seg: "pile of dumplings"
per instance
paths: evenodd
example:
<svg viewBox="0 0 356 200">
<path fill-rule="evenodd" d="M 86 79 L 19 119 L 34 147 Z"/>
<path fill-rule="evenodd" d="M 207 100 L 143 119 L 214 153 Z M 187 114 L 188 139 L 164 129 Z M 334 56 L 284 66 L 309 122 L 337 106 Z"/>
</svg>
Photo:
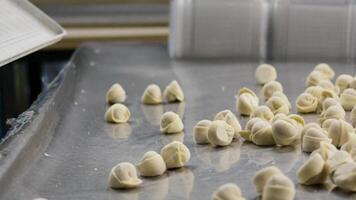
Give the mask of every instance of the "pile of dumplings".
<svg viewBox="0 0 356 200">
<path fill-rule="evenodd" d="M 312 72 L 306 78 L 304 91 L 296 98 L 295 105 L 298 114 L 291 113 L 292 105 L 284 91 L 283 85 L 277 81 L 278 76 L 276 70 L 272 65 L 266 64 L 259 65 L 255 72 L 256 83 L 262 87 L 258 95 L 248 87 L 240 88 L 236 95 L 235 109 L 241 116 L 249 118 L 243 129 L 235 113 L 228 109 L 220 111 L 211 119 L 204 119 L 197 122 L 192 131 L 194 142 L 200 145 L 210 145 L 217 148 L 231 145 L 233 142 L 242 140 L 260 146 L 291 146 L 300 145 L 303 152 L 310 153 L 309 157 L 296 173 L 299 184 L 306 185 L 325 184 L 329 179 L 335 186 L 347 191 L 356 192 L 356 136 L 355 132 L 356 120 L 356 78 L 346 74 L 339 75 L 333 83 L 335 72 L 328 64 L 322 63 L 315 66 Z M 143 177 L 160 176 L 170 169 L 180 168 L 186 165 L 190 158 L 190 151 L 183 143 L 175 141 L 162 148 L 160 153 L 149 151 L 144 154 L 141 160 L 136 166 L 126 162 L 120 163 L 112 168 L 109 177 L 109 185 L 113 188 L 131 188 L 138 187 L 143 181 L 138 178 L 138 174 Z M 274 166 L 260 169 L 255 175 L 253 181 L 257 193 L 261 195 L 262 200 L 268 200 L 281 199 L 285 200 L 294 199 L 296 193 L 294 184 L 281 170 Z M 115 123 L 125 123 L 129 121 L 131 115 L 129 110 L 124 104 L 126 93 L 120 84 L 114 84 L 106 94 L 106 102 L 110 105 L 105 114 L 105 121 Z M 148 85 L 141 98 L 142 104 L 155 105 L 159 104 L 184 101 L 184 93 L 177 81 L 173 81 L 165 88 L 163 95 L 159 86 L 154 84 Z M 184 124 L 179 115 L 173 112 L 166 112 L 161 117 L 159 131 L 166 134 L 174 134 L 183 132 Z M 217 188 L 212 194 L 212 200 L 245 199 L 239 187 L 234 183 L 227 183 Z M 301 114 L 314 113 L 318 114 L 318 121 L 306 123 Z M 346 114 L 349 110 L 351 123 L 347 122 Z"/>
</svg>

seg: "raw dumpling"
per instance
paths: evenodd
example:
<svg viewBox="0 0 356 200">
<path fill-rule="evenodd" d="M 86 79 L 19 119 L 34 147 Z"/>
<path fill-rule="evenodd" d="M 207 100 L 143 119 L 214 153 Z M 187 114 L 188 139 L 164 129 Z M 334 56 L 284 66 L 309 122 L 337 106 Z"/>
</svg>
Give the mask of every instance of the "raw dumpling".
<svg viewBox="0 0 356 200">
<path fill-rule="evenodd" d="M 336 147 L 340 147 L 344 144 L 355 134 L 355 130 L 354 129 L 350 124 L 345 121 L 340 119 L 341 120 L 336 120 L 331 123 L 328 129 L 329 137 L 330 138 L 332 139 L 332 144 L 336 146 Z"/>
<path fill-rule="evenodd" d="M 337 119 L 344 120 L 346 115 L 346 113 L 343 109 L 343 108 L 337 105 L 335 105 L 327 108 L 327 110 L 323 111 L 320 115 L 320 119 L 319 119 L 321 124 L 323 125 L 324 122 L 329 119 Z"/>
<path fill-rule="evenodd" d="M 229 110 L 223 110 L 215 115 L 214 120 L 220 120 L 224 121 L 232 127 L 233 127 L 235 131 L 234 136 L 235 139 L 240 137 L 239 133 L 241 130 L 241 126 L 238 120 L 234 114 Z"/>
<path fill-rule="evenodd" d="M 248 116 L 258 107 L 259 101 L 259 100 L 256 94 L 251 90 L 247 88 L 241 88 L 238 94 L 238 96 L 236 102 L 236 108 L 238 112 L 242 115 L 248 115 Z"/>
<path fill-rule="evenodd" d="M 221 186 L 214 192 L 212 196 L 212 200 L 245 200 L 244 196 L 243 198 L 242 196 L 240 188 L 235 184 L 231 183 L 228 183 Z"/>
<path fill-rule="evenodd" d="M 165 113 L 164 113 L 161 118 L 161 122 L 160 129 L 161 132 L 170 134 L 171 133 L 178 133 L 183 131 L 184 127 L 183 123 L 178 114 L 170 111 Z"/>
<path fill-rule="evenodd" d="M 128 121 L 129 121 L 131 114 L 129 110 L 125 105 L 118 103 L 111 105 L 107 110 L 104 117 L 107 122 L 118 123 L 125 123 Z"/>
<path fill-rule="evenodd" d="M 320 125 L 316 123 L 312 122 L 307 124 L 303 127 L 303 128 L 301 132 L 301 143 L 303 143 L 303 138 L 305 134 L 310 128 L 314 128 L 319 129 L 319 128 L 321 129 Z"/>
<path fill-rule="evenodd" d="M 275 143 L 275 142 L 272 136 L 272 127 L 269 122 L 263 120 L 257 121 L 259 122 L 254 123 L 251 130 L 250 139 L 253 143 L 257 145 L 264 146 L 274 145 Z"/>
<path fill-rule="evenodd" d="M 311 152 L 319 148 L 320 142 L 323 141 L 329 143 L 331 143 L 331 139 L 329 138 L 328 137 L 328 133 L 324 130 L 320 128 L 315 128 L 311 127 L 313 128 L 309 128 L 305 133 L 303 137 L 302 148 L 304 152 Z"/>
<path fill-rule="evenodd" d="M 168 102 L 180 102 L 184 101 L 184 94 L 180 86 L 176 80 L 173 80 L 165 89 L 163 95 L 164 99 Z"/>
<path fill-rule="evenodd" d="M 224 121 L 220 120 L 215 120 L 217 121 L 213 121 L 209 127 L 208 132 L 208 139 L 210 143 L 216 146 L 226 146 L 230 145 L 235 134 L 235 131 L 233 127 L 229 125 Z"/>
<path fill-rule="evenodd" d="M 289 178 L 282 174 L 272 176 L 270 179 L 269 178 L 263 190 L 262 196 L 262 200 L 293 200 L 295 195 L 295 188 L 293 183 Z"/>
<path fill-rule="evenodd" d="M 352 88 L 347 88 L 349 89 L 345 89 L 341 94 L 340 98 L 340 102 L 345 111 L 351 111 L 352 109 L 356 104 L 356 90 Z"/>
<path fill-rule="evenodd" d="M 329 173 L 332 175 L 334 175 L 333 174 L 337 168 L 344 164 L 349 163 L 350 163 L 354 162 L 350 155 L 345 151 L 339 150 L 341 151 L 337 151 L 327 159 L 326 163 L 328 168 Z"/>
<path fill-rule="evenodd" d="M 266 103 L 266 104 L 274 114 L 282 113 L 285 114 L 289 114 L 289 107 L 287 103 L 280 97 L 276 96 L 272 96 L 271 99 L 270 97 Z"/>
<path fill-rule="evenodd" d="M 165 146 L 161 149 L 160 154 L 165 162 L 168 169 L 184 167 L 185 163 L 189 161 L 191 156 L 189 149 L 182 143 L 177 141 L 173 141 Z"/>
<path fill-rule="evenodd" d="M 258 66 L 255 73 L 255 76 L 257 83 L 263 85 L 268 82 L 273 81 L 277 79 L 277 72 L 275 68 L 271 65 L 267 64 L 262 64 Z"/>
<path fill-rule="evenodd" d="M 297 111 L 301 113 L 314 113 L 317 109 L 318 103 L 318 99 L 312 95 L 308 93 L 303 93 L 299 95 L 296 101 L 296 103 Z"/>
<path fill-rule="evenodd" d="M 122 162 L 112 168 L 109 177 L 108 181 L 111 188 L 118 189 L 124 189 L 135 188 L 139 186 L 142 182 L 137 176 L 136 168 L 133 164 L 126 162 Z"/>
<path fill-rule="evenodd" d="M 338 151 L 336 147 L 330 143 L 322 141 L 321 141 L 319 145 L 319 148 L 312 152 L 311 156 L 313 156 L 315 154 L 319 154 L 325 161 L 329 159 L 334 153 Z"/>
<path fill-rule="evenodd" d="M 342 75 L 338 76 L 335 82 L 335 86 L 339 88 L 340 93 L 341 93 L 346 89 L 351 87 L 351 84 L 353 80 L 353 77 L 347 74 L 340 74 Z"/>
<path fill-rule="evenodd" d="M 273 176 L 278 175 L 283 173 L 278 169 L 278 168 L 274 166 L 270 166 L 262 169 L 257 172 L 256 173 L 253 179 L 254 184 L 257 192 L 261 194 L 263 192 L 263 188 L 264 188 L 268 180 Z"/>
<path fill-rule="evenodd" d="M 283 88 L 280 82 L 276 81 L 272 81 L 268 82 L 264 85 L 262 89 L 262 93 L 266 101 L 267 100 L 273 95 L 273 93 L 278 91 L 279 92 L 283 92 Z"/>
<path fill-rule="evenodd" d="M 111 88 L 107 91 L 106 96 L 106 102 L 110 104 L 121 103 L 123 103 L 125 101 L 126 97 L 126 93 L 122 86 L 120 84 L 116 83 L 111 86 Z"/>
<path fill-rule="evenodd" d="M 148 177 L 154 176 L 158 176 L 163 174 L 166 170 L 166 165 L 161 155 L 154 151 L 147 151 L 143 156 L 140 162 L 137 166 L 138 171 L 140 172 L 141 176 L 150 176 Z"/>
<path fill-rule="evenodd" d="M 264 105 L 257 107 L 256 110 L 254 110 L 250 116 L 250 118 L 254 118 L 256 117 L 260 118 L 269 122 L 271 122 L 274 116 L 273 112 L 270 109 L 270 108 Z"/>
<path fill-rule="evenodd" d="M 290 110 L 291 108 L 291 104 L 288 98 L 284 93 L 280 91 L 277 91 L 273 93 L 272 96 L 275 96 L 280 97 L 285 101 L 289 108 Z"/>
<path fill-rule="evenodd" d="M 356 163 L 354 162 L 349 162 L 351 163 L 347 163 L 340 166 L 336 169 L 331 179 L 334 184 L 343 189 L 347 191 L 350 191 L 355 192 L 356 190 Z"/>
<path fill-rule="evenodd" d="M 319 84 L 323 79 L 324 81 L 324 77 L 323 74 L 319 71 L 312 71 L 308 76 L 306 80 L 306 87 L 315 86 Z"/>
<path fill-rule="evenodd" d="M 153 105 L 162 103 L 162 97 L 161 90 L 159 86 L 155 84 L 148 85 L 144 92 L 142 96 L 141 101 L 145 104 L 149 104 Z"/>
<path fill-rule="evenodd" d="M 318 85 L 325 89 L 333 91 L 337 94 L 339 93 L 339 88 L 334 86 L 334 84 L 329 80 L 322 80 Z"/>
<path fill-rule="evenodd" d="M 351 114 L 351 123 L 353 127 L 356 127 L 356 105 L 352 110 L 350 116 Z"/>
<path fill-rule="evenodd" d="M 298 169 L 297 174 L 298 180 L 300 184 L 307 185 L 321 184 L 325 182 L 328 176 L 328 172 L 325 161 L 324 160 L 319 154 L 314 154 L 313 156 L 309 156 L 311 157 Z"/>
<path fill-rule="evenodd" d="M 279 119 L 273 122 L 272 125 L 272 135 L 277 145 L 282 146 L 286 146 L 291 145 L 297 140 L 300 135 L 300 128 L 296 126 L 298 125 L 294 121 L 288 118 L 286 119 Z"/>
<path fill-rule="evenodd" d="M 324 79 L 328 79 L 329 80 L 333 79 L 334 75 L 335 77 L 335 73 L 334 70 L 330 67 L 331 66 L 325 63 L 321 63 L 317 65 L 316 65 L 314 69 L 314 71 L 318 71 L 321 72 L 322 75 Z"/>
<path fill-rule="evenodd" d="M 209 120 L 201 120 L 195 125 L 193 129 L 194 139 L 197 144 L 207 144 L 209 143 L 208 136 L 208 132 L 209 126 L 210 126 L 212 122 Z"/>
<path fill-rule="evenodd" d="M 251 141 L 250 138 L 252 128 L 254 124 L 262 120 L 261 118 L 255 117 L 256 118 L 252 118 L 246 123 L 245 128 L 245 129 L 240 131 L 240 136 L 244 138 L 247 141 Z"/>
<path fill-rule="evenodd" d="M 337 99 L 332 98 L 328 98 L 324 100 L 322 104 L 322 110 L 324 111 L 326 110 L 330 107 L 336 105 L 336 106 L 340 106 L 341 109 L 342 107 L 340 103 Z"/>
<path fill-rule="evenodd" d="M 305 93 L 308 93 L 312 95 L 318 99 L 319 101 L 322 97 L 322 93 L 325 89 L 320 86 L 311 86 L 305 89 Z"/>
</svg>

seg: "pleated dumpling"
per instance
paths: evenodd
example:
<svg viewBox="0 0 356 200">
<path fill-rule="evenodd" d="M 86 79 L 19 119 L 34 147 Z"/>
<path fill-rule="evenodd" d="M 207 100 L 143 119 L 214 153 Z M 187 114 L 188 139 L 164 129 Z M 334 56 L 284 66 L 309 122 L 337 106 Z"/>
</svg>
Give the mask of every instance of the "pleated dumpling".
<svg viewBox="0 0 356 200">
<path fill-rule="evenodd" d="M 262 196 L 262 200 L 293 200 L 295 195 L 295 188 L 293 183 L 289 178 L 282 174 L 278 174 L 271 177 L 267 182 L 263 190 Z"/>
<path fill-rule="evenodd" d="M 296 103 L 297 111 L 301 113 L 312 113 L 316 112 L 318 104 L 318 99 L 312 95 L 308 93 L 301 93 L 297 98 Z"/>
<path fill-rule="evenodd" d="M 108 182 L 110 187 L 116 189 L 124 189 L 135 188 L 139 186 L 142 182 L 137 176 L 137 172 L 135 166 L 132 164 L 127 162 L 123 162 L 115 166 L 111 169 Z"/>
<path fill-rule="evenodd" d="M 336 147 L 340 147 L 344 144 L 355 134 L 355 130 L 354 129 L 350 124 L 343 120 L 334 120 L 330 125 L 328 129 L 329 137 L 330 138 L 332 139 L 332 144 L 336 146 Z"/>
<path fill-rule="evenodd" d="M 346 89 L 351 87 L 351 84 L 353 80 L 353 77 L 347 74 L 342 74 L 338 76 L 335 82 L 335 86 L 339 88 L 340 93 L 341 93 Z"/>
<path fill-rule="evenodd" d="M 245 199 L 242 195 L 240 188 L 235 184 L 231 183 L 228 183 L 221 186 L 214 192 L 212 196 L 212 200 L 245 200 Z"/>
<path fill-rule="evenodd" d="M 224 121 L 232 127 L 233 127 L 235 131 L 234 136 L 235 139 L 240 137 L 239 133 L 241 130 L 241 126 L 238 120 L 234 114 L 229 110 L 223 110 L 215 115 L 214 120 L 220 120 Z"/>
<path fill-rule="evenodd" d="M 327 108 L 327 109 L 320 114 L 319 122 L 323 125 L 326 120 L 331 119 L 337 119 L 344 120 L 346 115 L 346 113 L 343 109 L 343 108 L 338 105 L 334 105 Z"/>
<path fill-rule="evenodd" d="M 246 115 L 248 116 L 258 107 L 259 101 L 258 97 L 257 96 L 253 91 L 247 88 L 241 88 L 239 91 L 236 102 L 236 108 L 238 112 L 242 115 Z"/>
<path fill-rule="evenodd" d="M 274 94 L 272 93 L 274 93 L 278 91 L 279 92 L 283 92 L 283 88 L 280 82 L 276 81 L 272 81 L 268 82 L 264 85 L 262 89 L 262 93 L 266 101 L 267 100 Z"/>
<path fill-rule="evenodd" d="M 257 145 L 264 146 L 274 145 L 275 143 L 274 139 L 272 135 L 272 127 L 270 123 L 264 120 L 261 120 L 253 124 L 251 131 L 250 138 L 250 139 L 253 143 Z"/>
<path fill-rule="evenodd" d="M 117 103 L 110 106 L 105 113 L 105 119 L 107 122 L 118 123 L 126 123 L 130 118 L 131 114 L 129 110 L 125 105 L 118 103 Z"/>
<path fill-rule="evenodd" d="M 162 175 L 166 170 L 166 165 L 161 155 L 154 151 L 147 151 L 143 156 L 140 162 L 137 166 L 138 171 L 140 172 L 141 176 L 149 176 L 149 177 Z"/>
<path fill-rule="evenodd" d="M 331 143 L 332 139 L 328 138 L 328 133 L 324 130 L 321 128 L 317 128 L 311 127 L 313 128 L 309 128 L 305 133 L 303 137 L 302 144 L 302 150 L 305 152 L 311 152 L 319 148 L 320 146 L 320 142 L 323 141 L 329 143 Z"/>
<path fill-rule="evenodd" d="M 267 100 L 266 104 L 274 114 L 282 113 L 285 114 L 289 114 L 290 110 L 289 111 L 289 107 L 285 100 L 284 101 L 281 97 L 275 96 L 273 96 Z"/>
<path fill-rule="evenodd" d="M 209 120 L 201 120 L 194 126 L 193 131 L 193 135 L 194 141 L 198 144 L 209 144 L 208 136 L 208 132 L 209 126 L 210 126 L 212 122 Z"/>
<path fill-rule="evenodd" d="M 255 186 L 257 192 L 261 194 L 262 194 L 263 190 L 263 189 L 266 185 L 267 181 L 273 176 L 275 175 L 284 174 L 278 168 L 274 166 L 269 166 L 271 167 L 266 167 L 256 172 L 255 176 L 253 178 L 253 182 Z"/>
<path fill-rule="evenodd" d="M 354 192 L 356 191 L 356 164 L 355 162 L 351 162 L 342 165 L 337 168 L 334 173 L 331 177 L 332 182 L 337 186 L 343 189 L 344 190 Z"/>
<path fill-rule="evenodd" d="M 328 176 L 328 169 L 326 165 L 325 161 L 319 154 L 315 154 L 311 156 L 310 156 L 308 160 L 298 169 L 297 174 L 298 179 L 299 183 L 303 184 L 304 185 L 308 185 L 321 184 L 325 182 Z"/>
<path fill-rule="evenodd" d="M 255 77 L 258 84 L 263 85 L 267 83 L 268 82 L 273 81 L 277 79 L 277 72 L 275 68 L 271 65 L 267 64 L 262 64 L 258 66 L 255 72 Z"/>
<path fill-rule="evenodd" d="M 282 146 L 286 146 L 291 145 L 297 140 L 300 135 L 300 129 L 297 125 L 295 121 L 294 123 L 292 119 L 287 118 L 285 119 L 278 119 L 272 123 L 272 135 L 277 145 Z"/>
<path fill-rule="evenodd" d="M 163 94 L 163 98 L 168 102 L 183 102 L 185 97 L 182 89 L 176 80 L 173 80 L 165 89 Z"/>
<path fill-rule="evenodd" d="M 264 105 L 263 105 L 256 107 L 256 111 L 255 109 L 250 116 L 250 118 L 254 118 L 257 117 L 265 120 L 269 122 L 271 122 L 274 116 L 273 112 L 270 109 L 270 108 Z"/>
<path fill-rule="evenodd" d="M 106 95 L 106 102 L 110 104 L 121 103 L 123 103 L 125 101 L 126 97 L 126 93 L 122 86 L 120 84 L 116 83 L 114 84 L 113 84 L 107 92 Z"/>
<path fill-rule="evenodd" d="M 215 120 L 217 121 L 213 121 L 209 127 L 208 132 L 208 138 L 209 142 L 215 146 L 226 146 L 230 145 L 232 141 L 235 134 L 235 131 L 233 127 L 228 124 L 224 121 L 220 120 Z"/>
<path fill-rule="evenodd" d="M 190 159 L 191 155 L 189 149 L 182 143 L 177 141 L 173 141 L 165 146 L 161 149 L 160 154 L 165 162 L 167 167 L 167 169 L 179 168 L 184 166 Z"/>
<path fill-rule="evenodd" d="M 315 154 L 319 154 L 325 161 L 329 159 L 332 155 L 338 151 L 338 150 L 335 146 L 328 142 L 321 141 L 319 145 L 319 148 L 313 151 L 311 155 L 311 156 Z"/>
<path fill-rule="evenodd" d="M 345 111 L 351 111 L 352 109 L 356 104 L 356 90 L 352 88 L 348 88 L 343 91 L 340 96 L 340 102 Z"/>
<path fill-rule="evenodd" d="M 141 99 L 142 103 L 147 104 L 151 104 L 153 105 L 162 103 L 162 97 L 161 90 L 159 86 L 155 84 L 150 84 L 145 90 L 143 94 Z"/>
<path fill-rule="evenodd" d="M 331 68 L 329 64 L 323 63 L 319 63 L 321 64 L 316 65 L 314 69 L 314 71 L 319 71 L 322 75 L 324 79 L 330 80 L 334 78 L 335 74 L 334 70 Z"/>
<path fill-rule="evenodd" d="M 329 174 L 333 175 L 333 174 L 337 169 L 339 167 L 344 164 L 349 163 L 350 163 L 354 162 L 352 158 L 347 152 L 342 150 L 339 150 L 335 152 L 327 159 L 326 163 L 328 168 Z"/>
<path fill-rule="evenodd" d="M 171 133 L 178 133 L 183 131 L 184 127 L 183 123 L 178 114 L 170 111 L 165 113 L 164 113 L 161 118 L 160 131 L 164 133 L 170 134 Z"/>
<path fill-rule="evenodd" d="M 315 70 L 311 72 L 308 76 L 306 80 L 306 84 L 305 82 L 306 87 L 314 86 L 318 85 L 321 81 L 325 79 L 323 74 L 319 71 L 315 71 Z"/>
</svg>

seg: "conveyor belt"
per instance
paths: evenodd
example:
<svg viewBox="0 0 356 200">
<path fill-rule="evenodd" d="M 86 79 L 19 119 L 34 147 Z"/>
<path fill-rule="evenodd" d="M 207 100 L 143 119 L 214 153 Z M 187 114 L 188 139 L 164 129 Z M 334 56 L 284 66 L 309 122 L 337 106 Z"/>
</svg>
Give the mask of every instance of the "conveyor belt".
<svg viewBox="0 0 356 200">
<path fill-rule="evenodd" d="M 336 190 L 328 192 L 328 186 L 306 187 L 297 184 L 296 172 L 308 155 L 301 152 L 300 146 L 282 148 L 272 147 L 264 148 L 246 143 L 236 142 L 231 146 L 223 148 L 195 145 L 192 136 L 192 128 L 200 119 L 210 119 L 219 111 L 226 109 L 235 110 L 235 93 L 240 87 L 247 86 L 258 92 L 260 88 L 255 84 L 254 71 L 258 63 L 235 60 L 188 60 L 172 61 L 168 58 L 166 47 L 160 44 L 97 44 L 93 43 L 81 47 L 75 54 L 71 62 L 52 85 L 26 113 L 18 119 L 17 128 L 12 131 L 10 136 L 0 145 L 0 199 L 26 199 L 45 198 L 50 200 L 85 199 L 144 199 L 148 200 L 167 199 L 209 199 L 213 191 L 219 186 L 228 182 L 234 182 L 240 186 L 245 197 L 249 199 L 258 199 L 251 178 L 258 169 L 275 164 L 294 181 L 297 192 L 296 199 L 347 199 L 355 196 Z M 187 166 L 182 169 L 169 171 L 166 175 L 156 178 L 143 178 L 142 188 L 126 191 L 109 189 L 106 181 L 111 167 L 122 161 L 137 163 L 143 154 L 149 150 L 157 151 L 172 140 L 183 140 L 193 155 Z M 115 82 L 122 84 L 128 95 L 127 104 L 133 116 L 129 125 L 115 125 L 104 123 L 103 116 L 106 108 L 105 101 L 105 92 Z M 187 97 L 185 103 L 156 106 L 141 105 L 140 98 L 146 86 L 151 83 L 159 84 L 163 89 L 172 79 L 178 79 Z M 316 63 L 274 63 L 279 73 L 278 79 L 284 86 L 285 91 L 293 104 L 297 95 L 303 91 L 305 78 Z M 163 112 L 170 110 L 178 111 L 184 116 L 185 134 L 165 136 L 159 132 L 159 117 Z M 331 63 L 337 73 L 355 73 L 354 68 L 345 64 Z M 313 115 L 305 115 L 306 121 L 312 121 L 317 118 Z M 246 119 L 241 118 L 241 123 L 245 125 Z"/>
</svg>

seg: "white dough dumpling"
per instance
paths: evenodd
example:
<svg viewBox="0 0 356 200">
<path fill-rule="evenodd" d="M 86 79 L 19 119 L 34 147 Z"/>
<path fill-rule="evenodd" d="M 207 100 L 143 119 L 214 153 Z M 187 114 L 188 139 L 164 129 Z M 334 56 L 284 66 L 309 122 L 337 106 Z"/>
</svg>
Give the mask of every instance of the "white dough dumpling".
<svg viewBox="0 0 356 200">
<path fill-rule="evenodd" d="M 125 105 L 118 103 L 111 105 L 107 110 L 104 117 L 107 122 L 116 123 L 124 123 L 128 122 L 131 116 L 131 114 L 129 110 Z"/>
<path fill-rule="evenodd" d="M 110 104 L 121 103 L 123 103 L 125 101 L 126 97 L 126 93 L 122 86 L 120 84 L 116 83 L 114 84 L 113 84 L 107 92 L 106 95 L 106 102 Z"/>
<path fill-rule="evenodd" d="M 333 183 L 344 190 L 349 191 L 355 192 L 356 190 L 356 163 L 354 162 L 349 162 L 351 163 L 347 163 L 340 166 L 336 169 L 331 179 Z"/>
<path fill-rule="evenodd" d="M 245 200 L 245 198 L 243 197 L 240 189 L 236 184 L 232 183 L 228 183 L 226 184 L 225 184 L 216 189 L 212 196 L 212 200 Z"/>
<path fill-rule="evenodd" d="M 328 142 L 321 141 L 319 145 L 319 148 L 312 152 L 313 153 L 309 156 L 313 156 L 315 154 L 319 154 L 325 161 L 329 159 L 332 155 L 338 151 L 338 150 L 335 146 Z"/>
<path fill-rule="evenodd" d="M 166 170 L 166 165 L 161 155 L 154 151 L 147 151 L 143 156 L 140 162 L 137 166 L 138 171 L 139 171 L 141 176 L 147 176 L 149 177 L 162 175 Z"/>
<path fill-rule="evenodd" d="M 275 115 L 279 113 L 288 114 L 290 113 L 289 107 L 285 100 L 284 101 L 281 97 L 275 96 L 270 97 L 266 103 L 266 104 Z"/>
<path fill-rule="evenodd" d="M 274 115 L 270 108 L 264 105 L 262 105 L 258 107 L 257 106 L 256 110 L 255 110 L 251 113 L 250 118 L 254 118 L 256 117 L 260 118 L 269 122 L 271 122 L 274 116 Z"/>
<path fill-rule="evenodd" d="M 324 130 L 320 128 L 311 128 L 307 130 L 303 137 L 302 144 L 302 150 L 305 152 L 311 152 L 319 148 L 320 142 L 323 141 L 329 143 L 331 143 L 332 139 L 328 138 L 328 133 Z"/>
<path fill-rule="evenodd" d="M 340 102 L 345 111 L 351 111 L 352 109 L 356 104 L 356 90 L 352 88 L 348 88 L 343 91 L 340 96 Z"/>
<path fill-rule="evenodd" d="M 312 71 L 308 76 L 306 80 L 306 84 L 305 82 L 306 87 L 315 86 L 317 86 L 323 79 L 324 81 L 324 75 L 319 71 Z"/>
<path fill-rule="evenodd" d="M 308 93 L 301 93 L 297 98 L 296 103 L 297 111 L 301 113 L 312 113 L 316 112 L 318 104 L 318 99 L 312 95 Z"/>
<path fill-rule="evenodd" d="M 264 146 L 275 145 L 275 143 L 274 139 L 272 135 L 272 127 L 270 123 L 264 120 L 261 120 L 253 124 L 251 131 L 250 138 L 250 139 L 253 143 L 260 146 Z"/>
<path fill-rule="evenodd" d="M 209 120 L 201 120 L 194 126 L 193 131 L 193 135 L 194 139 L 197 144 L 209 144 L 208 135 L 209 126 L 210 126 L 212 122 Z"/>
<path fill-rule="evenodd" d="M 293 183 L 289 178 L 282 174 L 272 176 L 270 179 L 269 178 L 263 190 L 262 196 L 262 200 L 293 200 L 295 195 L 295 188 Z"/>
<path fill-rule="evenodd" d="M 314 69 L 316 71 L 322 72 L 321 73 L 324 79 L 326 79 L 330 80 L 334 78 L 335 74 L 334 70 L 330 67 L 331 66 L 325 63 L 321 63 L 317 65 L 316 65 Z"/>
<path fill-rule="evenodd" d="M 339 119 L 340 120 L 334 120 L 330 125 L 328 128 L 328 132 L 329 138 L 333 139 L 332 140 L 332 144 L 336 146 L 336 147 L 340 147 L 348 141 L 349 141 L 354 134 L 355 136 L 355 131 L 353 127 L 347 122 L 343 120 Z"/>
<path fill-rule="evenodd" d="M 215 146 L 226 146 L 230 145 L 232 141 L 235 134 L 235 131 L 233 127 L 229 125 L 224 121 L 220 120 L 215 120 L 217 121 L 213 121 L 209 127 L 208 132 L 208 138 L 209 142 Z"/>
<path fill-rule="evenodd" d="M 298 179 L 299 183 L 303 184 L 304 185 L 308 185 L 321 184 L 325 182 L 328 176 L 328 169 L 324 160 L 319 154 L 315 154 L 311 156 L 310 156 L 308 160 L 298 169 L 297 174 Z"/>
<path fill-rule="evenodd" d="M 288 106 L 290 110 L 292 108 L 291 104 L 288 98 L 283 92 L 279 91 L 275 91 L 272 95 L 272 97 L 274 96 L 282 98 Z"/>
<path fill-rule="evenodd" d="M 340 150 L 335 152 L 327 159 L 326 163 L 329 171 L 329 174 L 333 175 L 333 174 L 337 168 L 344 164 L 349 163 L 350 163 L 354 162 L 352 158 L 346 151 Z"/>
<path fill-rule="evenodd" d="M 176 80 L 173 80 L 165 89 L 163 94 L 163 98 L 168 102 L 180 102 L 184 101 L 185 96 L 184 95 L 183 91 L 180 86 Z"/>
<path fill-rule="evenodd" d="M 112 168 L 109 177 L 108 181 L 111 188 L 118 189 L 124 189 L 135 188 L 139 186 L 142 182 L 137 176 L 136 168 L 133 164 L 126 162 L 122 162 Z"/>
<path fill-rule="evenodd" d="M 255 186 L 257 192 L 261 194 L 263 192 L 263 188 L 264 188 L 267 182 L 272 176 L 276 175 L 283 174 L 278 168 L 274 166 L 270 166 L 262 169 L 256 172 L 256 173 L 253 179 L 253 182 Z"/>
<path fill-rule="evenodd" d="M 236 109 L 241 115 L 245 115 L 249 116 L 258 106 L 259 102 L 259 100 L 256 94 L 251 90 L 247 88 L 241 88 L 239 91 L 236 102 Z"/>
<path fill-rule="evenodd" d="M 168 169 L 179 168 L 184 166 L 190 159 L 191 155 L 189 149 L 182 143 L 177 141 L 173 141 L 162 148 L 160 152 L 161 155 L 166 164 L 167 168 Z"/>
<path fill-rule="evenodd" d="M 288 118 L 286 119 L 279 119 L 273 122 L 272 125 L 272 135 L 277 145 L 282 146 L 286 146 L 291 145 L 299 138 L 301 130 L 298 126 L 296 122 Z"/>
<path fill-rule="evenodd" d="M 170 134 L 171 133 L 178 133 L 183 131 L 184 127 L 183 123 L 178 114 L 170 111 L 165 113 L 164 113 L 161 118 L 160 131 L 164 133 Z"/>
<path fill-rule="evenodd" d="M 214 120 L 220 120 L 224 121 L 232 127 L 233 127 L 235 131 L 234 136 L 235 139 L 240 137 L 239 133 L 241 130 L 241 126 L 238 120 L 234 114 L 229 110 L 223 110 L 215 115 Z"/>
<path fill-rule="evenodd" d="M 327 109 L 320 114 L 320 118 L 319 120 L 323 127 L 324 122 L 328 120 L 329 119 L 337 119 L 344 120 L 346 115 L 346 113 L 341 106 L 337 105 L 334 105 L 327 108 Z"/>
<path fill-rule="evenodd" d="M 276 81 L 272 81 L 268 82 L 264 85 L 262 89 L 262 93 L 266 101 L 267 100 L 274 94 L 272 93 L 274 93 L 278 91 L 279 92 L 283 92 L 283 88 L 280 82 Z"/>
<path fill-rule="evenodd" d="M 356 106 L 352 108 L 354 109 L 351 110 L 351 115 L 350 113 L 351 117 L 351 123 L 353 127 L 356 127 Z"/>
<path fill-rule="evenodd" d="M 338 76 L 335 82 L 335 86 L 339 88 L 340 93 L 341 93 L 346 89 L 351 87 L 351 83 L 353 82 L 353 77 L 347 74 L 342 74 Z"/>
<path fill-rule="evenodd" d="M 258 66 L 255 72 L 255 76 L 257 83 L 263 85 L 268 82 L 273 81 L 277 79 L 277 72 L 275 68 L 271 65 L 267 64 L 262 64 Z"/>
<path fill-rule="evenodd" d="M 147 104 L 153 105 L 162 103 L 162 97 L 161 90 L 159 86 L 155 84 L 150 84 L 145 90 L 143 94 L 141 99 L 142 103 Z"/>
</svg>

